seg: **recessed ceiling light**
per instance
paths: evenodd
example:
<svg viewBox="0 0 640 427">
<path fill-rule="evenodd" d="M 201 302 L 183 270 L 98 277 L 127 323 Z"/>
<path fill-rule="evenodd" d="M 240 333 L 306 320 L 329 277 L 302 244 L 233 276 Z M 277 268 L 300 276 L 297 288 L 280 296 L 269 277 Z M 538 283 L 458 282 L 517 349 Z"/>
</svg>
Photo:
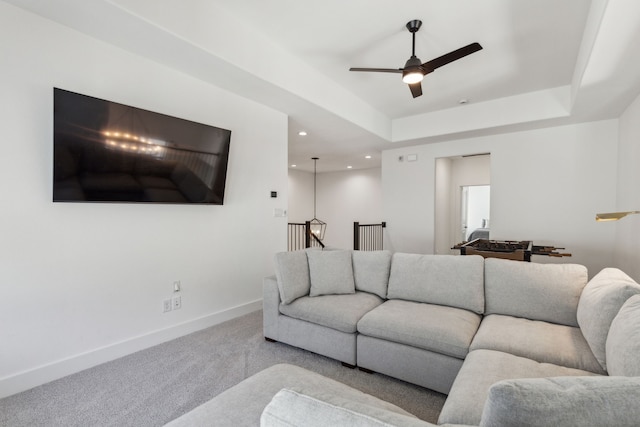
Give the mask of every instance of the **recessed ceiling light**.
<svg viewBox="0 0 640 427">
<path fill-rule="evenodd" d="M 294 168 L 298 166 L 296 164 L 292 164 L 291 167 Z"/>
<path fill-rule="evenodd" d="M 306 136 L 307 134 L 307 132 L 305 131 L 299 131 L 298 134 L 300 136 Z"/>
<path fill-rule="evenodd" d="M 365 157 L 366 159 L 370 159 L 373 157 L 370 155 L 366 155 Z"/>
<path fill-rule="evenodd" d="M 350 165 L 346 167 L 348 168 L 346 169 L 352 169 L 352 166 Z"/>
</svg>

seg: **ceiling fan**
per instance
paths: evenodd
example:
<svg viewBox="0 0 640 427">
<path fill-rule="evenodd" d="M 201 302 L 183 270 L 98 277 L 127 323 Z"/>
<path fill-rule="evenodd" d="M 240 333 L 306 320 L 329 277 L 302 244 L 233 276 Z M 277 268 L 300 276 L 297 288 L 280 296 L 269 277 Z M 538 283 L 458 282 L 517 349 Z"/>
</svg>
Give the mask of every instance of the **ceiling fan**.
<svg viewBox="0 0 640 427">
<path fill-rule="evenodd" d="M 408 84 L 414 98 L 422 95 L 422 91 L 421 82 L 425 76 L 442 66 L 471 54 L 482 49 L 482 47 L 479 43 L 475 42 L 424 63 L 421 63 L 421 60 L 415 56 L 415 34 L 421 27 L 423 21 L 417 20 L 412 20 L 406 24 L 406 27 L 412 35 L 412 55 L 407 61 L 404 67 L 396 69 L 378 68 L 350 68 L 350 71 L 371 72 L 402 73 L 402 81 Z"/>
</svg>

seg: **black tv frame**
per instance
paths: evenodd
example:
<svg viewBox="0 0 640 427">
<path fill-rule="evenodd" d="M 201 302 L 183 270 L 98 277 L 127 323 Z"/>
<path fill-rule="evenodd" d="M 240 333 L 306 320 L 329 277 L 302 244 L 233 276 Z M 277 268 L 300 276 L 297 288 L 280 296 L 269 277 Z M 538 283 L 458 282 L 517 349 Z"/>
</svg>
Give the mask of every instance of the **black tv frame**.
<svg viewBox="0 0 640 427">
<path fill-rule="evenodd" d="M 92 202 L 166 204 L 188 204 L 223 205 L 231 136 L 229 130 L 77 93 L 54 87 L 54 117 L 53 202 Z"/>
</svg>

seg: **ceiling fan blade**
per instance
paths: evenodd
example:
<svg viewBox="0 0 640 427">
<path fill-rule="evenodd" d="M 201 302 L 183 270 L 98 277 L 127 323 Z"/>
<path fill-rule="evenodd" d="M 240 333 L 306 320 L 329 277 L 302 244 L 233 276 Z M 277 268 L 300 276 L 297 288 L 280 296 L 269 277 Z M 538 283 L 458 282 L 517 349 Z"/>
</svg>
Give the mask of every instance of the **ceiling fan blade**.
<svg viewBox="0 0 640 427">
<path fill-rule="evenodd" d="M 349 71 L 368 72 L 379 72 L 398 73 L 402 73 L 403 69 L 397 69 L 377 68 L 350 68 Z"/>
<path fill-rule="evenodd" d="M 478 51 L 482 49 L 482 47 L 479 43 L 475 42 L 446 54 L 427 62 L 422 65 L 425 69 L 432 71 L 442 66 L 471 54 Z"/>
<path fill-rule="evenodd" d="M 417 82 L 419 83 L 410 84 L 408 85 L 411 91 L 413 98 L 414 98 L 418 97 L 422 95 L 422 91 L 421 82 Z"/>
</svg>

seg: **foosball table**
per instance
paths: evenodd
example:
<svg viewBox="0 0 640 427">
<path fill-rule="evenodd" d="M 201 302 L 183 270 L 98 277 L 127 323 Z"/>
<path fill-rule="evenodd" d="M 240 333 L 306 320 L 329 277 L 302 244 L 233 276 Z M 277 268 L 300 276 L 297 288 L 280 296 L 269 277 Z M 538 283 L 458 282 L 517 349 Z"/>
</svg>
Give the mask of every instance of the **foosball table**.
<svg viewBox="0 0 640 427">
<path fill-rule="evenodd" d="M 467 242 L 463 242 L 455 245 L 452 249 L 460 250 L 461 255 L 480 255 L 486 258 L 497 258 L 531 262 L 531 255 L 539 255 L 555 257 L 570 257 L 571 253 L 559 252 L 557 251 L 566 249 L 552 246 L 545 246 L 535 245 L 530 241 L 505 241 L 482 239 L 477 239 Z"/>
</svg>

